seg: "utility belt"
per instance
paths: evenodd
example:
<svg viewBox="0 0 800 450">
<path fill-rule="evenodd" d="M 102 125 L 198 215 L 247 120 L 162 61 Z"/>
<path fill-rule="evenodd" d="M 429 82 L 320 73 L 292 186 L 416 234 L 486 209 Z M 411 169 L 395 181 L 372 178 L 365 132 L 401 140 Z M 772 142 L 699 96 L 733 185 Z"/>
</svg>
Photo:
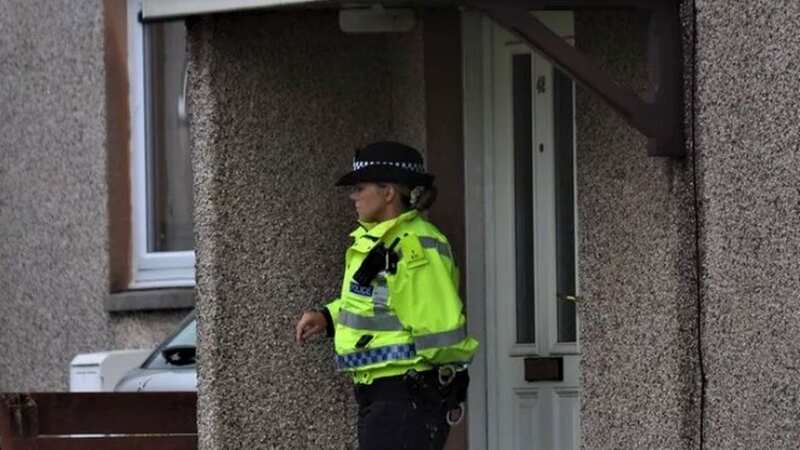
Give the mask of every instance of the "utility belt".
<svg viewBox="0 0 800 450">
<path fill-rule="evenodd" d="M 464 404 L 466 399 L 469 382 L 468 370 L 464 366 L 444 365 L 431 370 L 419 371 L 412 369 L 403 375 L 375 379 L 371 384 L 355 384 L 356 401 L 362 406 L 377 400 L 384 401 L 411 401 L 415 407 L 419 403 L 440 407 L 445 413 L 448 424 L 454 426 L 462 420 L 464 415 Z"/>
</svg>

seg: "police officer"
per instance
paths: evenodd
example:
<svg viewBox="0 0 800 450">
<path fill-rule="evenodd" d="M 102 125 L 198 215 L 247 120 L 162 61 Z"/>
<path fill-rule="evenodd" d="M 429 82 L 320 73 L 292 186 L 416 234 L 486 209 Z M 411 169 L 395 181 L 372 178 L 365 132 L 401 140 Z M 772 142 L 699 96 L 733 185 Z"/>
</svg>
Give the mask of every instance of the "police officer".
<svg viewBox="0 0 800 450">
<path fill-rule="evenodd" d="M 458 270 L 452 250 L 445 236 L 418 212 L 429 208 L 435 199 L 434 177 L 425 171 L 422 157 L 417 150 L 397 142 L 376 142 L 356 151 L 352 171 L 341 177 L 335 185 L 353 187 L 351 198 L 358 214 L 359 226 L 351 235 L 353 242 L 346 254 L 346 262 L 340 296 L 319 310 L 305 312 L 296 327 L 296 339 L 301 343 L 324 331 L 334 338 L 337 369 L 349 373 L 355 383 L 355 395 L 359 406 L 358 437 L 360 450 L 440 450 L 444 445 L 451 425 L 462 418 L 468 380 L 466 369 L 479 343 L 467 336 L 463 305 L 458 293 Z"/>
</svg>

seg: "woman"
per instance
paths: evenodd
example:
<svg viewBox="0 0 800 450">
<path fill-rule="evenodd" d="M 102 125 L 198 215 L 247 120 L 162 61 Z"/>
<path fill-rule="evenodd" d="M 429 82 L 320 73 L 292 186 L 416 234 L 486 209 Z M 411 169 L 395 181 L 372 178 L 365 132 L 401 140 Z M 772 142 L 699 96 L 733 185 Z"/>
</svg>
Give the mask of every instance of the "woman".
<svg viewBox="0 0 800 450">
<path fill-rule="evenodd" d="M 320 310 L 305 312 L 296 327 L 296 339 L 301 343 L 323 331 L 334 338 L 337 367 L 351 375 L 355 383 L 355 393 L 359 406 L 358 437 L 361 450 L 443 449 L 451 423 L 461 419 L 468 380 L 466 369 L 479 343 L 467 336 L 462 303 L 458 294 L 458 270 L 446 236 L 419 214 L 433 203 L 436 194 L 432 175 L 425 173 L 422 156 L 415 149 L 396 142 L 376 142 L 355 153 L 353 171 L 338 179 L 337 186 L 354 186 L 352 194 L 360 225 L 352 234 L 353 243 L 347 252 L 345 270 L 340 297 Z"/>
</svg>

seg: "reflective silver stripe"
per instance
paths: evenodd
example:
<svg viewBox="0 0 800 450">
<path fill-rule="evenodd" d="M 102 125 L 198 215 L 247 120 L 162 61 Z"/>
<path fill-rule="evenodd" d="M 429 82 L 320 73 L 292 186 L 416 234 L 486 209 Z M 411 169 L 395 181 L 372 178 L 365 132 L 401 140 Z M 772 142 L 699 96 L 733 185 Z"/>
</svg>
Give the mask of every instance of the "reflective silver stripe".
<svg viewBox="0 0 800 450">
<path fill-rule="evenodd" d="M 376 280 L 376 284 L 373 288 L 372 297 L 373 304 L 375 311 L 388 311 L 388 296 L 389 296 L 387 284 L 385 279 L 379 276 Z"/>
<path fill-rule="evenodd" d="M 430 237 L 419 237 L 419 241 L 423 248 L 435 249 L 443 256 L 453 259 L 451 253 L 450 246 L 447 244 L 438 240 L 438 239 Z"/>
<path fill-rule="evenodd" d="M 387 314 L 381 314 L 373 316 L 362 316 L 345 310 L 341 310 L 338 317 L 337 322 L 354 329 L 380 331 L 400 331 L 404 328 L 396 316 Z"/>
<path fill-rule="evenodd" d="M 415 345 L 417 350 L 423 350 L 429 348 L 440 347 L 444 347 L 456 344 L 467 337 L 466 329 L 463 326 L 457 329 L 445 332 L 418 336 L 415 336 Z"/>
<path fill-rule="evenodd" d="M 376 315 L 383 314 L 391 314 L 391 310 L 389 309 L 387 305 L 381 304 L 375 304 L 373 307 L 374 312 Z"/>
</svg>

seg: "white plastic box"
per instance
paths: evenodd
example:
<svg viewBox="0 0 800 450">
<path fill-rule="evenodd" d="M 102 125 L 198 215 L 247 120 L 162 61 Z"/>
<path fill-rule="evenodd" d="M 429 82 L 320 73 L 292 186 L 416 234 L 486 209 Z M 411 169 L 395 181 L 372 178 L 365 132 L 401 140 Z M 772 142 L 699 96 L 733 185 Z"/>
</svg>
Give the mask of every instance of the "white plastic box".
<svg viewBox="0 0 800 450">
<path fill-rule="evenodd" d="M 153 350 L 119 350 L 95 353 L 79 354 L 74 357 L 70 364 L 70 392 L 111 392 L 119 380 L 131 369 L 139 366 Z"/>
</svg>

